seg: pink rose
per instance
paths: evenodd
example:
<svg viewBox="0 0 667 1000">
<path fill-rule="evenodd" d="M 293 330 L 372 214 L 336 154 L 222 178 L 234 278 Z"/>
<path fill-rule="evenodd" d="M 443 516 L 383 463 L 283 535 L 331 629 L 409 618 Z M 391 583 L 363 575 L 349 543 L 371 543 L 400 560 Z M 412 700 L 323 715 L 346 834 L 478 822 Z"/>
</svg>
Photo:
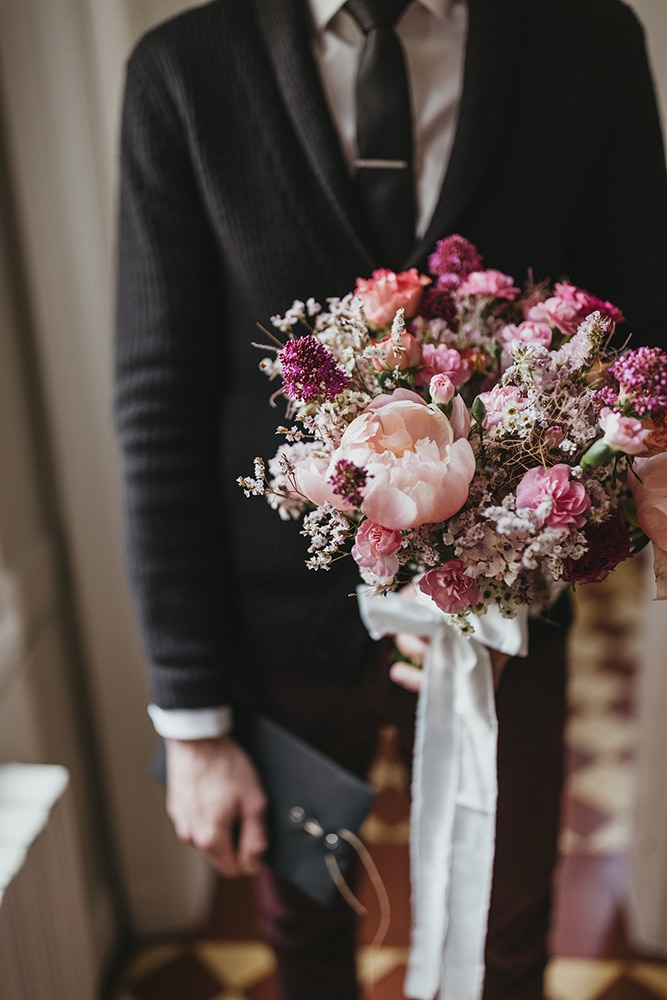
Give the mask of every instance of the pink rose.
<svg viewBox="0 0 667 1000">
<path fill-rule="evenodd" d="M 528 310 L 528 319 L 540 322 L 546 321 L 557 327 L 566 337 L 574 334 L 583 320 L 593 312 L 598 311 L 615 323 L 623 321 L 624 317 L 621 311 L 610 302 L 601 300 L 580 288 L 565 281 L 554 285 L 554 294 L 542 303 L 537 304 Z"/>
<path fill-rule="evenodd" d="M 422 349 L 420 344 L 412 334 L 404 331 L 398 336 L 391 335 L 374 343 L 383 353 L 383 358 L 372 358 L 373 364 L 377 371 L 398 369 L 402 371 L 420 365 L 422 360 Z"/>
<path fill-rule="evenodd" d="M 418 394 L 406 389 L 397 389 L 394 393 L 377 396 L 348 426 L 337 449 L 331 457 L 325 479 L 332 475 L 338 462 L 345 460 L 366 471 L 367 478 L 360 510 L 372 521 L 388 529 L 401 530 L 447 519 L 461 508 L 467 498 L 469 485 L 475 470 L 475 461 L 471 446 L 464 438 L 456 439 L 452 425 L 438 407 L 427 404 Z M 334 495 L 330 502 L 339 509 L 344 509 L 342 499 Z M 304 487 L 304 491 L 314 502 L 318 502 Z"/>
<path fill-rule="evenodd" d="M 458 289 L 458 294 L 480 296 L 490 296 L 503 299 L 512 300 L 519 294 L 520 289 L 514 286 L 512 278 L 498 270 L 492 269 L 471 272 L 461 283 Z"/>
<path fill-rule="evenodd" d="M 543 303 L 546 319 L 564 334 L 571 337 L 576 331 L 581 321 L 585 318 L 576 302 L 565 300 L 557 296 L 552 296 Z"/>
<path fill-rule="evenodd" d="M 570 301 L 579 306 L 582 321 L 590 313 L 598 311 L 616 323 L 624 322 L 625 317 L 621 310 L 606 300 L 602 300 L 583 289 L 568 282 L 561 282 L 554 285 L 554 294 L 564 301 Z"/>
<path fill-rule="evenodd" d="M 591 504 L 583 484 L 570 480 L 570 467 L 564 464 L 557 464 L 549 468 L 537 467 L 530 469 L 525 473 L 516 490 L 516 510 L 529 509 L 538 511 L 542 508 L 542 523 L 557 529 L 567 531 L 570 525 L 580 528 L 586 523 L 585 512 Z"/>
<path fill-rule="evenodd" d="M 657 590 L 656 599 L 667 600 L 667 451 L 645 458 L 636 458 L 628 475 L 628 482 L 636 505 L 638 522 L 644 534 L 650 538 L 653 544 L 655 573 Z"/>
<path fill-rule="evenodd" d="M 398 309 L 404 308 L 406 320 L 416 315 L 423 293 L 423 288 L 431 283 L 431 278 L 420 274 L 416 267 L 404 272 L 396 273 L 388 269 L 373 270 L 371 279 L 358 278 L 355 287 L 355 294 L 362 299 L 365 319 L 372 328 L 381 329 L 391 324 Z"/>
<path fill-rule="evenodd" d="M 646 440 L 651 432 L 650 428 L 645 427 L 638 418 L 623 416 L 605 406 L 600 412 L 598 420 L 600 426 L 603 431 L 603 439 L 612 449 L 631 455 L 637 455 L 647 450 Z"/>
<path fill-rule="evenodd" d="M 433 402 L 437 404 L 444 405 L 448 404 L 454 395 L 455 391 L 455 385 L 449 375 L 443 373 L 439 373 L 432 376 L 429 382 L 429 393 Z"/>
<path fill-rule="evenodd" d="M 422 367 L 415 377 L 415 384 L 420 386 L 428 384 L 432 376 L 436 374 L 448 375 L 456 387 L 470 380 L 471 374 L 470 367 L 462 357 L 460 352 L 443 344 L 424 344 L 422 348 Z"/>
<path fill-rule="evenodd" d="M 399 562 L 395 554 L 402 546 L 402 536 L 400 531 L 388 529 L 368 519 L 362 523 L 357 532 L 351 554 L 362 572 L 362 576 L 365 582 L 375 585 L 390 584 L 399 567 Z"/>
<path fill-rule="evenodd" d="M 479 588 L 475 579 L 465 575 L 464 570 L 464 563 L 459 559 L 454 559 L 425 573 L 418 583 L 419 589 L 433 600 L 436 605 L 446 613 L 455 614 L 461 613 L 479 602 L 481 596 Z"/>
<path fill-rule="evenodd" d="M 547 323 L 527 320 L 518 325 L 510 324 L 504 327 L 500 332 L 500 339 L 507 352 L 512 354 L 512 346 L 515 341 L 531 344 L 538 344 L 547 348 L 550 347 L 553 336 L 552 329 Z"/>
</svg>

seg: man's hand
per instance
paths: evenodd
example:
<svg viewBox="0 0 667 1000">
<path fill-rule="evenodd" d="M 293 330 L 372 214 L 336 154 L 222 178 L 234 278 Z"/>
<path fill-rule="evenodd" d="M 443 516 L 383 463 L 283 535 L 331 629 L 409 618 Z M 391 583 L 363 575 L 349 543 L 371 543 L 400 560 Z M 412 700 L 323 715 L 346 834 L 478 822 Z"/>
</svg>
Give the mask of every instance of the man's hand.
<svg viewBox="0 0 667 1000">
<path fill-rule="evenodd" d="M 228 735 L 216 739 L 196 740 L 166 740 L 167 762 L 167 810 L 179 839 L 202 850 L 219 873 L 227 878 L 257 873 L 261 857 L 268 847 L 264 818 L 267 801 L 256 770 L 243 749 Z"/>
<path fill-rule="evenodd" d="M 422 666 L 429 641 L 413 634 L 400 634 L 395 637 L 395 644 L 400 653 L 407 658 L 404 662 L 400 660 L 392 664 L 389 671 L 391 679 L 400 686 L 415 692 L 419 691 L 422 683 L 423 673 Z M 497 689 L 505 666 L 510 659 L 509 655 L 490 648 L 491 659 L 495 688 Z"/>
</svg>

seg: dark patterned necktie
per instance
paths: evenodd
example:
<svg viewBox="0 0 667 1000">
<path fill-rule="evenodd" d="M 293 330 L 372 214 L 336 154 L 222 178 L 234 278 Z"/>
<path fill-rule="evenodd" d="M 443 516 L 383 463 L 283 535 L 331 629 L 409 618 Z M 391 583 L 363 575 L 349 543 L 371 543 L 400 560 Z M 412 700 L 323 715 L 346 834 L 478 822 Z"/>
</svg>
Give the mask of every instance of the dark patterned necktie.
<svg viewBox="0 0 667 1000">
<path fill-rule="evenodd" d="M 374 241 L 374 248 L 384 266 L 398 269 L 415 243 L 415 200 L 412 155 L 412 125 L 409 87 L 402 46 L 393 29 L 394 24 L 407 4 L 406 0 L 348 0 L 344 7 L 356 20 L 365 36 L 365 44 L 361 54 L 356 84 L 357 145 L 356 181 L 367 215 Z"/>
</svg>

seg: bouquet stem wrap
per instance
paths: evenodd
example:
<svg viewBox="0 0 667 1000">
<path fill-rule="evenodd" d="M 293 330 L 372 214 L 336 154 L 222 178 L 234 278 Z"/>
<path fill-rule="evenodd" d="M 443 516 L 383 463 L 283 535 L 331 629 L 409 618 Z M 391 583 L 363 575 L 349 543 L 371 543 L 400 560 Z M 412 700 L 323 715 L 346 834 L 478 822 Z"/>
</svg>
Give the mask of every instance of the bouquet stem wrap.
<svg viewBox="0 0 667 1000">
<path fill-rule="evenodd" d="M 506 619 L 492 606 L 483 617 L 473 616 L 474 634 L 465 636 L 448 624 L 444 615 L 429 599 L 408 600 L 395 593 L 375 597 L 363 586 L 358 588 L 361 618 L 373 639 L 407 631 L 430 639 L 418 704 L 413 766 L 410 845 L 412 908 L 412 931 L 405 994 L 418 1000 L 432 1000 L 437 995 L 448 1000 L 480 1000 L 484 978 L 484 953 L 494 854 L 497 789 L 497 723 L 493 675 L 489 647 L 511 655 L 527 655 L 527 609 L 522 607 L 515 619 Z"/>
</svg>

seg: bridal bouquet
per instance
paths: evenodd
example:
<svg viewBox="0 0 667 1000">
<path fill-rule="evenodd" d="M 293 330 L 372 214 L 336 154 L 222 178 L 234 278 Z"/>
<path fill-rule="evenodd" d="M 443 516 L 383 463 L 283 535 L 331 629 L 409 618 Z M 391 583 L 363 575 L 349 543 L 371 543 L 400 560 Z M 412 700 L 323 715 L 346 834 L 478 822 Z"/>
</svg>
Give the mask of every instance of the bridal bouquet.
<svg viewBox="0 0 667 1000">
<path fill-rule="evenodd" d="M 657 347 L 612 351 L 611 337 L 622 316 L 618 308 L 569 283 L 516 285 L 512 277 L 484 266 L 476 247 L 456 234 L 438 242 L 429 260 L 429 274 L 377 270 L 342 298 L 294 303 L 284 316 L 275 316 L 261 367 L 287 402 L 280 447 L 268 462 L 256 457 L 254 475 L 237 479 L 247 495 L 263 495 L 283 519 L 298 518 L 308 542 L 307 566 L 326 570 L 338 557 L 354 558 L 366 586 L 358 589 L 360 613 L 372 637 L 410 631 L 429 639 L 419 697 L 410 826 L 413 927 L 405 994 L 426 1000 L 437 994 L 480 1000 L 495 834 L 497 720 L 489 648 L 514 656 L 525 648 L 527 607 L 548 608 L 562 587 L 600 580 L 650 538 L 654 544 L 658 597 L 667 598 L 667 353 Z M 411 581 L 420 589 L 420 599 L 407 601 L 391 593 Z"/>
<path fill-rule="evenodd" d="M 456 234 L 439 241 L 429 259 L 430 274 L 377 270 L 343 298 L 330 298 L 326 304 L 295 302 L 286 314 L 271 319 L 280 336 L 270 334 L 261 368 L 287 402 L 285 423 L 276 430 L 285 439 L 269 462 L 257 457 L 253 476 L 237 479 L 247 495 L 263 495 L 282 518 L 302 518 L 302 532 L 309 540 L 307 566 L 326 570 L 335 558 L 352 555 L 365 582 L 377 594 L 385 594 L 413 580 L 463 635 L 470 627 L 470 616 L 483 614 L 493 604 L 509 619 L 523 606 L 547 607 L 562 586 L 600 580 L 651 537 L 655 544 L 658 597 L 667 597 L 667 352 L 655 347 L 612 352 L 610 342 L 616 323 L 624 319 L 618 308 L 569 283 L 516 285 L 510 276 L 484 266 L 476 247 Z"/>
</svg>

